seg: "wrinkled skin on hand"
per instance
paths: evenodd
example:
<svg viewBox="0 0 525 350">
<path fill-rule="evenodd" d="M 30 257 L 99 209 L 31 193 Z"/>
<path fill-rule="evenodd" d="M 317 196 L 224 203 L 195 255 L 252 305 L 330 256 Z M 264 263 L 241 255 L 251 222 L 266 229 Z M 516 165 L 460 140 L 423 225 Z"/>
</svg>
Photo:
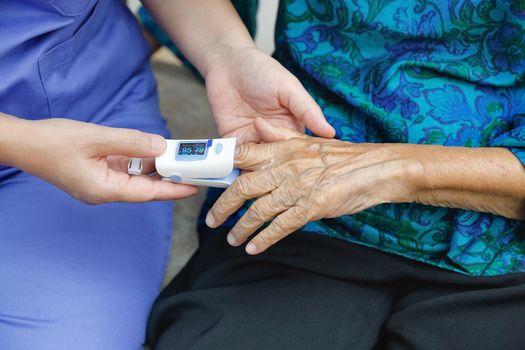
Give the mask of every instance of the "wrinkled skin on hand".
<svg viewBox="0 0 525 350">
<path fill-rule="evenodd" d="M 206 222 L 212 228 L 220 225 L 249 199 L 258 198 L 228 234 L 228 242 L 235 246 L 243 244 L 251 235 L 268 221 L 273 222 L 257 234 L 245 248 L 250 255 L 260 253 L 289 234 L 299 229 L 310 221 L 356 213 L 381 203 L 410 201 L 416 189 L 421 170 L 420 166 L 403 153 L 404 145 L 366 144 L 353 144 L 341 141 L 310 137 L 288 129 L 274 127 L 259 118 L 256 122 L 256 127 L 263 140 L 271 143 L 257 144 L 249 144 L 238 147 L 236 158 L 236 167 L 250 171 L 241 176 L 221 195 L 208 214 Z"/>
</svg>

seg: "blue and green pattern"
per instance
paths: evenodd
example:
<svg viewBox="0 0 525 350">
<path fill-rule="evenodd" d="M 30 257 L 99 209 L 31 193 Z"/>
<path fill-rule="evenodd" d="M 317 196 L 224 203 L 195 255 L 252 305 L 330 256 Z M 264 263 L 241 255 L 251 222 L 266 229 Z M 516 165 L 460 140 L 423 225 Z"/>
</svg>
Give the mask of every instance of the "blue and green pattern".
<svg viewBox="0 0 525 350">
<path fill-rule="evenodd" d="M 337 138 L 354 142 L 433 144 L 472 147 L 506 147 L 525 163 L 525 2 L 518 0 L 371 0 L 325 1 L 287 0 L 281 1 L 277 23 L 275 57 L 298 77 L 321 106 L 328 120 L 337 129 Z M 355 215 L 309 223 L 302 231 L 325 235 L 372 247 L 459 272 L 474 275 L 496 275 L 525 271 L 525 223 L 485 213 L 412 204 L 384 204 Z M 233 218 L 226 223 L 233 225 L 237 218 Z"/>
</svg>

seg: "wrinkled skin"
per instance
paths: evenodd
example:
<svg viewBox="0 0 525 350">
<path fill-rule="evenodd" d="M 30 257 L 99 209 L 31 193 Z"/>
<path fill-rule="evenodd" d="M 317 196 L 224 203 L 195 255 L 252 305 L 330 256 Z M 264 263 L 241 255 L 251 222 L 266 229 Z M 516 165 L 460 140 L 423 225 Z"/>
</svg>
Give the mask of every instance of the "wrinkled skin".
<svg viewBox="0 0 525 350">
<path fill-rule="evenodd" d="M 236 246 L 242 244 L 258 229 L 267 222 L 273 220 L 270 225 L 256 235 L 246 247 L 246 251 L 250 254 L 260 253 L 289 234 L 299 229 L 310 221 L 356 213 L 381 203 L 410 201 L 416 190 L 419 176 L 421 172 L 420 165 L 403 154 L 404 145 L 366 144 L 353 144 L 341 141 L 310 137 L 289 129 L 275 127 L 259 118 L 255 125 L 263 140 L 270 143 L 258 144 L 249 144 L 238 147 L 235 163 L 238 168 L 251 171 L 241 176 L 224 192 L 211 209 L 207 217 L 207 224 L 213 228 L 220 225 L 249 199 L 258 198 L 234 227 L 228 235 L 229 243 Z"/>
</svg>

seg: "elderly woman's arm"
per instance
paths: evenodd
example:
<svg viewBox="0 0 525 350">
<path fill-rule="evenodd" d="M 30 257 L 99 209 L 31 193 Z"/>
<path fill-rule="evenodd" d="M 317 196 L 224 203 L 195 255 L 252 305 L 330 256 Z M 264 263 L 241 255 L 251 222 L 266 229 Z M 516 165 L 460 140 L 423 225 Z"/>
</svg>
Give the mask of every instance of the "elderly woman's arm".
<svg viewBox="0 0 525 350">
<path fill-rule="evenodd" d="M 227 240 L 233 245 L 240 245 L 252 234 L 266 222 L 274 219 L 271 224 L 251 240 L 246 249 L 249 254 L 260 253 L 285 236 L 300 228 L 310 221 L 356 213 L 381 203 L 404 203 L 411 202 L 494 213 L 510 218 L 525 219 L 525 168 L 511 152 L 503 148 L 474 148 L 403 144 L 353 144 L 346 142 L 309 137 L 281 128 L 274 128 L 260 119 L 255 123 L 264 140 L 273 143 L 244 145 L 237 150 L 236 163 L 238 167 L 253 171 L 242 176 L 219 198 L 210 211 L 206 221 L 209 226 L 216 227 L 221 224 L 248 199 L 258 198 L 230 232 Z"/>
<path fill-rule="evenodd" d="M 459 208 L 491 213 L 514 219 L 525 220 L 525 169 L 520 161 L 508 149 L 497 147 L 491 148 L 487 147 L 481 148 L 453 147 L 417 145 L 406 145 L 407 151 L 421 165 L 422 171 L 418 176 L 423 184 L 418 188 L 412 201 L 418 203 L 444 207 Z"/>
</svg>

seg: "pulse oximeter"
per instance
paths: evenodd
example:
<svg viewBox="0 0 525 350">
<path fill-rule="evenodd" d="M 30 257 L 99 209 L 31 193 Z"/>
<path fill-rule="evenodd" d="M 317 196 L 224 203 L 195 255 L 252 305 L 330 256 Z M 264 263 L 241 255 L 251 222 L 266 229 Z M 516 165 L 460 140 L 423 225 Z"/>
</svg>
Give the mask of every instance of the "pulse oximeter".
<svg viewBox="0 0 525 350">
<path fill-rule="evenodd" d="M 236 138 L 224 138 L 222 139 L 180 140 L 167 140 L 167 147 L 165 152 L 155 160 L 155 166 L 158 174 L 162 176 L 164 180 L 180 183 L 201 186 L 227 188 L 239 175 L 239 170 L 234 168 L 234 159 L 236 142 Z"/>
</svg>

